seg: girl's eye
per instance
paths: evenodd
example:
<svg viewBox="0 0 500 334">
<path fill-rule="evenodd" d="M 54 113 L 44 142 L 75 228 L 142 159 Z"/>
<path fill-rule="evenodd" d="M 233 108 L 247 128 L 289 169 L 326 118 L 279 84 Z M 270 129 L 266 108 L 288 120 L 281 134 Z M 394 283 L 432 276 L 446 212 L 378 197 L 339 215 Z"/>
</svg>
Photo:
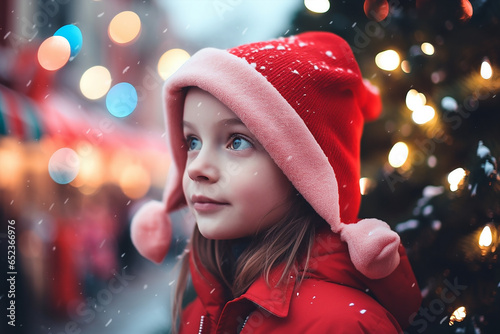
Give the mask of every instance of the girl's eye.
<svg viewBox="0 0 500 334">
<path fill-rule="evenodd" d="M 234 137 L 233 137 L 229 145 L 229 148 L 233 150 L 244 150 L 250 148 L 254 147 L 253 146 L 249 141 L 241 137 L 236 136 Z"/>
<path fill-rule="evenodd" d="M 188 150 L 191 151 L 196 150 L 200 150 L 202 145 L 200 140 L 194 137 L 189 136 L 187 139 Z"/>
</svg>

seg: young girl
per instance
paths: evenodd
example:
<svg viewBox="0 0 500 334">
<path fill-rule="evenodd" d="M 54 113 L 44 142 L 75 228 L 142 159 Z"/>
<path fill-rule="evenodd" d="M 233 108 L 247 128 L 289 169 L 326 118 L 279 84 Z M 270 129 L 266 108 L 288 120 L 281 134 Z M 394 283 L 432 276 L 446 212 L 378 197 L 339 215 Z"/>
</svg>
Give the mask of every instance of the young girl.
<svg viewBox="0 0 500 334">
<path fill-rule="evenodd" d="M 229 50 L 203 49 L 192 56 L 164 85 L 168 140 L 172 163 L 162 202 L 150 202 L 141 208 L 132 222 L 132 240 L 141 254 L 152 261 L 161 262 L 169 247 L 171 232 L 168 213 L 188 205 L 196 221 L 178 281 L 174 306 L 174 333 L 398 333 L 409 324 L 420 304 L 420 292 L 398 235 L 385 223 L 376 219 L 356 219 L 360 203 L 359 178 L 359 150 L 363 121 L 376 118 L 382 107 L 377 93 L 362 76 L 348 44 L 336 35 L 324 32 L 309 32 L 292 37 L 243 45 Z M 180 310 L 189 273 L 197 296 L 184 310 Z"/>
</svg>

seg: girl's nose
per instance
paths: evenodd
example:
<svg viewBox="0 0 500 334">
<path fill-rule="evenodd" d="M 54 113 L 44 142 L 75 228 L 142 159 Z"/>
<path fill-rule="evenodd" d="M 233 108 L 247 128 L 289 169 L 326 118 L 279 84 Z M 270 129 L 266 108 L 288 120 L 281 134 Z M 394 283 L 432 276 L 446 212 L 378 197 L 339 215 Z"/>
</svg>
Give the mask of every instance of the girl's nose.
<svg viewBox="0 0 500 334">
<path fill-rule="evenodd" d="M 208 149 L 202 149 L 197 153 L 197 155 L 191 159 L 188 159 L 186 167 L 187 173 L 190 178 L 194 181 L 203 181 L 212 183 L 217 181 L 220 175 L 219 170 L 216 163 L 217 159 L 215 154 L 211 153 Z"/>
</svg>

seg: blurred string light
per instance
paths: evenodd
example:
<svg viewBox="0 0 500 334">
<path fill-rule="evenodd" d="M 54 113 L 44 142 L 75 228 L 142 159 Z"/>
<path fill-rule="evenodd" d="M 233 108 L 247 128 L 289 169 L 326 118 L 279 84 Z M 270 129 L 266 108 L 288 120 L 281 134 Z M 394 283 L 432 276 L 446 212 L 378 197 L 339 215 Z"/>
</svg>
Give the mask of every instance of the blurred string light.
<svg viewBox="0 0 500 334">
<path fill-rule="evenodd" d="M 410 89 L 407 93 L 405 102 L 408 108 L 409 109 L 413 111 L 417 110 L 421 108 L 425 105 L 427 101 L 425 96 L 423 93 L 419 93 L 418 91 L 414 89 Z"/>
<path fill-rule="evenodd" d="M 429 156 L 427 160 L 427 164 L 430 168 L 434 168 L 437 164 L 437 159 L 435 155 L 430 155 L 432 156 Z"/>
<path fill-rule="evenodd" d="M 388 161 L 390 165 L 394 168 L 398 168 L 404 165 L 404 164 L 408 158 L 409 154 L 409 149 L 407 145 L 403 142 L 397 142 L 391 149 L 388 156 Z"/>
<path fill-rule="evenodd" d="M 51 36 L 43 41 L 39 47 L 37 55 L 38 61 L 41 66 L 45 69 L 51 71 L 55 71 L 63 67 L 68 61 L 70 57 L 71 53 L 71 48 L 70 44 L 67 39 L 61 36 Z"/>
<path fill-rule="evenodd" d="M 360 191 L 361 195 L 365 195 L 369 193 L 374 188 L 375 184 L 374 180 L 371 179 L 367 177 L 361 177 L 359 181 Z"/>
<path fill-rule="evenodd" d="M 119 179 L 119 183 L 120 187 L 125 195 L 132 199 L 136 199 L 141 197 L 145 195 L 151 186 L 151 182 L 150 175 L 146 169 L 140 165 L 136 164 L 132 164 L 127 166 L 123 169 Z"/>
<path fill-rule="evenodd" d="M 13 137 L 0 137 L 0 159 L 2 166 L 2 171 L 0 174 L 0 188 L 5 189 L 10 189 L 13 191 L 18 188 L 24 175 L 24 171 L 23 169 L 25 165 L 24 156 L 19 148 L 19 141 Z"/>
<path fill-rule="evenodd" d="M 454 192 L 454 191 L 458 190 L 459 185 L 461 184 L 466 175 L 465 169 L 461 168 L 456 168 L 456 169 L 449 173 L 448 176 L 448 182 L 450 186 L 450 190 Z"/>
<path fill-rule="evenodd" d="M 54 36 L 61 36 L 67 39 L 70 45 L 71 52 L 69 61 L 71 60 L 80 52 L 82 45 L 83 41 L 83 37 L 81 31 L 77 26 L 70 24 L 71 25 L 66 25 L 58 29 L 54 34 Z"/>
<path fill-rule="evenodd" d="M 52 154 L 51 158 L 49 159 L 48 168 L 49 174 L 53 181 L 59 184 L 67 184 L 71 182 L 75 179 L 79 172 L 80 168 L 80 159 L 78 155 L 75 151 L 70 148 L 61 148 Z"/>
<path fill-rule="evenodd" d="M 489 225 L 485 225 L 480 235 L 478 243 L 480 248 L 487 248 L 491 246 L 493 242 L 493 236 L 491 227 Z"/>
<path fill-rule="evenodd" d="M 411 71 L 411 66 L 409 61 L 407 60 L 403 60 L 401 63 L 401 68 L 404 73 L 410 73 Z"/>
<path fill-rule="evenodd" d="M 81 160 L 80 167 L 80 171 L 78 175 L 75 179 L 71 184 L 79 189 L 80 192 L 85 195 L 90 195 L 96 192 L 100 188 L 104 181 L 105 169 L 104 164 L 104 160 L 100 150 L 86 150 L 85 155 Z"/>
<path fill-rule="evenodd" d="M 414 89 L 410 89 L 407 93 L 405 101 L 408 109 L 412 110 L 412 118 L 415 123 L 421 125 L 426 123 L 432 120 L 435 116 L 435 110 L 432 106 L 426 105 L 427 100 L 424 94 L 419 92 Z"/>
<path fill-rule="evenodd" d="M 106 99 L 106 105 L 107 109 L 113 116 L 121 118 L 130 115 L 134 111 L 137 106 L 138 101 L 138 97 L 137 92 L 133 85 L 126 82 L 122 82 L 115 85 L 111 88 L 107 94 Z"/>
<path fill-rule="evenodd" d="M 481 251 L 481 254 L 483 257 L 487 255 L 488 252 L 494 253 L 496 252 L 499 240 L 498 239 L 498 231 L 496 226 L 492 223 L 487 223 L 483 228 L 479 236 L 478 241 L 478 245 Z"/>
<path fill-rule="evenodd" d="M 330 8 L 330 4 L 329 0 L 304 0 L 304 4 L 307 9 L 312 12 L 317 13 L 323 13 L 327 12 Z"/>
<path fill-rule="evenodd" d="M 432 72 L 431 77 L 431 81 L 435 84 L 436 84 L 442 81 L 446 78 L 446 72 L 442 70 L 439 70 Z"/>
<path fill-rule="evenodd" d="M 414 111 L 413 110 L 412 117 L 413 121 L 417 124 L 421 125 L 426 123 L 432 120 L 435 116 L 435 111 L 433 107 L 428 105 L 425 105 L 418 109 Z"/>
<path fill-rule="evenodd" d="M 112 81 L 110 72 L 106 67 L 100 66 L 93 66 L 85 71 L 82 76 L 80 80 L 80 89 L 82 93 L 85 97 L 89 99 L 94 100 L 98 99 L 104 96 L 109 90 L 111 86 Z"/>
<path fill-rule="evenodd" d="M 399 67 L 400 63 L 400 57 L 398 53 L 394 50 L 386 50 L 379 53 L 375 56 L 375 62 L 378 67 L 383 70 L 388 71 L 392 71 Z"/>
<path fill-rule="evenodd" d="M 165 80 L 169 77 L 186 61 L 190 58 L 189 53 L 182 49 L 172 49 L 167 51 L 160 57 L 157 68 L 158 68 L 158 72 L 162 79 Z"/>
<path fill-rule="evenodd" d="M 429 56 L 434 54 L 435 51 L 434 47 L 431 43 L 425 42 L 421 44 L 421 49 L 424 54 L 429 55 Z"/>
<path fill-rule="evenodd" d="M 466 308 L 463 306 L 461 306 L 454 311 L 450 317 L 449 324 L 451 326 L 456 322 L 461 322 L 465 319 L 466 315 Z"/>
<path fill-rule="evenodd" d="M 139 17 L 135 12 L 129 11 L 123 11 L 115 16 L 110 22 L 108 29 L 108 35 L 112 41 L 118 44 L 126 44 L 130 43 L 135 40 L 138 36 L 141 30 L 141 21 Z"/>
<path fill-rule="evenodd" d="M 482 62 L 480 70 L 480 74 L 482 78 L 487 80 L 491 78 L 493 74 L 493 71 L 490 63 L 488 59 L 486 57 Z"/>
<path fill-rule="evenodd" d="M 449 111 L 456 111 L 458 108 L 458 104 L 456 100 L 452 97 L 446 96 L 441 101 L 441 107 L 446 110 Z"/>
</svg>

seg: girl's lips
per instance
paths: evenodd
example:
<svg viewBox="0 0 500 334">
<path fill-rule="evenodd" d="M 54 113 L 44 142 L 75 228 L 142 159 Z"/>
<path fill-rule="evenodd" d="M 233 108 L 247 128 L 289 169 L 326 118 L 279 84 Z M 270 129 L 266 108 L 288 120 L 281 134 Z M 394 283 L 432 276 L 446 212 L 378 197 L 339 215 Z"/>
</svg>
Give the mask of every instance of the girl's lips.
<svg viewBox="0 0 500 334">
<path fill-rule="evenodd" d="M 209 213 L 217 211 L 224 208 L 227 204 L 216 203 L 210 202 L 203 202 L 205 203 L 199 202 L 195 202 L 194 204 L 193 202 L 193 207 L 197 212 L 202 213 Z"/>
<path fill-rule="evenodd" d="M 203 196 L 199 196 L 195 195 L 191 197 L 191 201 L 195 210 L 200 213 L 209 213 L 217 211 L 223 208 L 228 205 L 230 204 L 228 203 L 222 202 Z"/>
</svg>

